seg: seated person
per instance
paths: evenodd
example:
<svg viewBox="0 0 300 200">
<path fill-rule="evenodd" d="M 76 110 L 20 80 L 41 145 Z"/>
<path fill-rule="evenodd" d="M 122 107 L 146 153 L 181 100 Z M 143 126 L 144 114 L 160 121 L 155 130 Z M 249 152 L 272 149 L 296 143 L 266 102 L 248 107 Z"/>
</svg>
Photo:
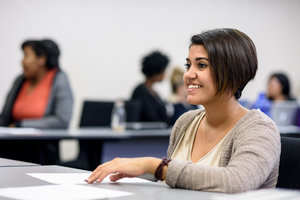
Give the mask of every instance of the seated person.
<svg viewBox="0 0 300 200">
<path fill-rule="evenodd" d="M 188 55 L 186 59 L 186 71 L 184 75 L 184 83 L 188 93 L 187 100 L 192 105 L 202 105 L 204 109 L 188 111 L 177 120 L 172 130 L 167 154 L 168 158 L 163 159 L 152 157 L 126 158 L 117 158 L 98 166 L 86 181 L 89 183 L 100 182 L 110 174 L 110 180 L 115 181 L 125 177 L 135 177 L 146 174 L 154 175 L 157 180 L 163 180 L 171 187 L 175 187 L 196 190 L 216 192 L 235 193 L 266 188 L 275 188 L 277 181 L 281 148 L 280 141 L 280 135 L 278 129 L 272 120 L 259 110 L 249 110 L 240 105 L 238 101 L 246 84 L 254 78 L 257 70 L 257 57 L 254 43 L 246 34 L 235 29 L 226 28 L 207 31 L 192 37 Z"/>
<path fill-rule="evenodd" d="M 154 84 L 160 82 L 164 79 L 166 67 L 167 68 L 169 61 L 167 56 L 158 51 L 154 51 L 147 55 L 142 59 L 142 71 L 145 76 L 145 81 L 137 86 L 134 90 L 132 94 L 131 100 L 137 100 L 141 102 L 142 106 L 141 113 L 141 117 L 140 121 L 145 122 L 153 122 L 157 121 L 162 122 L 168 122 L 168 117 L 164 101 L 160 97 L 153 87 Z"/>
<path fill-rule="evenodd" d="M 295 100 L 290 94 L 290 85 L 288 77 L 283 73 L 273 73 L 270 77 L 268 83 L 267 90 L 267 94 L 266 94 L 268 99 L 275 102 L 291 100 Z"/>
<path fill-rule="evenodd" d="M 269 77 L 266 94 L 264 93 L 260 93 L 258 98 L 252 106 L 252 108 L 258 108 L 266 114 L 270 116 L 271 103 L 276 102 L 288 101 L 292 101 L 296 100 L 290 95 L 290 85 L 288 77 L 283 73 L 274 73 Z"/>
<path fill-rule="evenodd" d="M 58 46 L 54 41 L 46 39 L 47 40 L 29 40 L 24 42 L 21 47 L 24 54 L 22 62 L 23 68 L 23 73 L 17 77 L 6 99 L 0 118 L 0 126 L 17 127 L 27 127 L 45 129 L 50 129 L 54 128 L 64 129 L 68 128 L 71 119 L 73 106 L 73 97 L 70 85 L 66 74 L 59 68 L 59 58 L 60 52 Z M 24 142 L 24 146 L 30 146 L 29 144 Z M 7 144 L 6 146 L 1 148 L 9 148 Z"/>
<path fill-rule="evenodd" d="M 171 79 L 170 79 L 172 90 L 172 95 L 170 96 L 169 101 L 173 106 L 173 114 L 169 123 L 173 125 L 178 118 L 184 113 L 190 110 L 196 109 L 199 107 L 196 105 L 192 105 L 187 102 L 187 91 L 184 85 L 183 79 L 184 71 L 178 67 L 175 67 L 171 75 Z"/>
</svg>

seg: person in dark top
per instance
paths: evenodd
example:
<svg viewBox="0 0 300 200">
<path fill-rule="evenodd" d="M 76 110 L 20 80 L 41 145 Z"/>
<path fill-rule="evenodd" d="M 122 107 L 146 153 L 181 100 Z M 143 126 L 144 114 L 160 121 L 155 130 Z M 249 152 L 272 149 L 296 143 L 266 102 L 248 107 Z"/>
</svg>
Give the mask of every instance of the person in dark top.
<svg viewBox="0 0 300 200">
<path fill-rule="evenodd" d="M 289 81 L 288 76 L 283 73 L 273 73 L 270 77 L 268 82 L 267 91 L 267 98 L 272 101 L 279 102 L 277 101 L 295 100 L 290 94 L 290 85 Z"/>
<path fill-rule="evenodd" d="M 164 122 L 168 122 L 168 118 L 165 105 L 163 101 L 153 87 L 154 84 L 163 80 L 165 75 L 165 71 L 167 67 L 169 62 L 169 58 L 165 55 L 158 51 L 154 51 L 147 55 L 142 59 L 142 72 L 145 76 L 145 81 L 137 86 L 133 91 L 131 99 L 140 101 L 142 104 L 141 114 L 140 121 L 145 122 L 152 122 L 157 121 Z"/>
</svg>

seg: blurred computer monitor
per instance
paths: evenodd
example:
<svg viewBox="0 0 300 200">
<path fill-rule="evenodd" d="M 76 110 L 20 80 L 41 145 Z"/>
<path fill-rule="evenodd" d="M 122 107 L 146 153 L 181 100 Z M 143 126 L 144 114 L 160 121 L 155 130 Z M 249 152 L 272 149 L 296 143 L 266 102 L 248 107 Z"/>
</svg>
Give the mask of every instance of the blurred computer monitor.
<svg viewBox="0 0 300 200">
<path fill-rule="evenodd" d="M 284 102 L 280 102 L 272 103 L 272 104 L 270 108 L 270 116 L 273 120 L 278 126 L 286 126 L 295 125 L 297 121 L 298 111 L 298 103 L 295 101 L 282 101 Z"/>
</svg>

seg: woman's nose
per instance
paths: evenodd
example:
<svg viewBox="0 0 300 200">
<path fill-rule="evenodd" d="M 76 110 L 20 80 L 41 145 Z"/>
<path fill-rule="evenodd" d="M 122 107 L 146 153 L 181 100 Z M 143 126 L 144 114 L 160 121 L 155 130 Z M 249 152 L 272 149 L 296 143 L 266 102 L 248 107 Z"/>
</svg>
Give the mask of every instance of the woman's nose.
<svg viewBox="0 0 300 200">
<path fill-rule="evenodd" d="M 191 65 L 190 69 L 185 72 L 186 77 L 190 79 L 192 79 L 196 78 L 197 75 L 193 67 Z"/>
</svg>

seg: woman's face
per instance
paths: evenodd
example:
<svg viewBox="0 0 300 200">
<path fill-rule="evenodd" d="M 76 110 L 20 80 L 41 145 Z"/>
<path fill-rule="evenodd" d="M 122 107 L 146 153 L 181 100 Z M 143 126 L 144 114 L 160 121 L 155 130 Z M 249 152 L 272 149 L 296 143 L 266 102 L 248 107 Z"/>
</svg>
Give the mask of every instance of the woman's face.
<svg viewBox="0 0 300 200">
<path fill-rule="evenodd" d="M 269 98 L 276 99 L 276 97 L 281 96 L 282 94 L 282 88 L 283 90 L 282 86 L 279 81 L 276 77 L 272 77 L 272 79 L 271 77 L 268 83 L 267 90 L 267 95 Z"/>
<path fill-rule="evenodd" d="M 37 76 L 39 71 L 41 70 L 41 66 L 45 65 L 44 64 L 44 58 L 40 56 L 41 57 L 38 57 L 30 46 L 25 46 L 23 50 L 24 55 L 23 56 L 22 64 L 23 68 L 23 73 L 26 78 L 34 78 Z"/>
<path fill-rule="evenodd" d="M 187 90 L 187 99 L 188 103 L 196 105 L 204 105 L 212 101 L 216 98 L 216 89 L 211 72 L 208 58 L 208 54 L 204 46 L 200 45 L 192 45 L 189 50 L 188 58 L 186 60 L 186 71 L 184 75 L 184 83 Z"/>
</svg>

